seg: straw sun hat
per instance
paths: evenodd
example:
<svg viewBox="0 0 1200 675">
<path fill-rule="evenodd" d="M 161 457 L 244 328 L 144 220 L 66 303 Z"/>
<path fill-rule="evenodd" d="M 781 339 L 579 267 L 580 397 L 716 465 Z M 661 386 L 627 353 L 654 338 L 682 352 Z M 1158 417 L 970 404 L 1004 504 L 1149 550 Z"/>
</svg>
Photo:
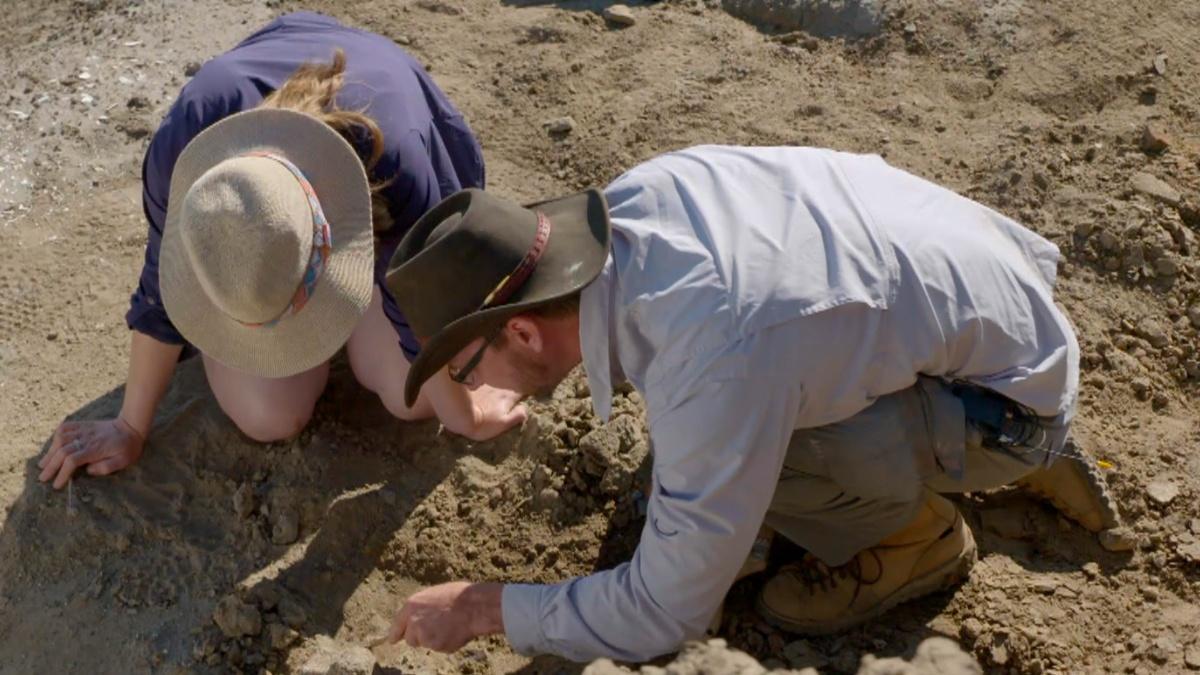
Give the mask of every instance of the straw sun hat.
<svg viewBox="0 0 1200 675">
<path fill-rule="evenodd" d="M 173 170 L 159 262 L 160 290 L 168 317 L 183 336 L 205 354 L 234 369 L 262 377 L 279 378 L 306 371 L 328 360 L 346 341 L 371 300 L 373 281 L 373 241 L 369 184 L 358 155 L 338 133 L 320 121 L 303 113 L 274 109 L 256 109 L 227 117 L 196 136 L 184 149 Z"/>
</svg>

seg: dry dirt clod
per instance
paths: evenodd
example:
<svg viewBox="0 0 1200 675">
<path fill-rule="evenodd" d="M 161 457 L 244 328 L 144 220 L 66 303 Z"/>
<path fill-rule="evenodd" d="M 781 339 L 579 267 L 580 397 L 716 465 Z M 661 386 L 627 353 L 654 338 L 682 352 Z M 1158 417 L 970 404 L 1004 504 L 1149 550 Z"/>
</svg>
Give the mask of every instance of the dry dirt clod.
<svg viewBox="0 0 1200 675">
<path fill-rule="evenodd" d="M 942 637 L 927 638 L 919 645 L 911 663 L 906 663 L 901 657 L 878 659 L 870 655 L 864 656 L 857 675 L 982 675 L 983 671 L 979 663 L 952 640 Z"/>
<path fill-rule="evenodd" d="M 289 626 L 293 628 L 299 628 L 303 626 L 307 620 L 307 616 L 306 612 L 297 601 L 290 597 L 284 596 L 279 599 L 278 604 L 278 613 L 281 619 Z"/>
<path fill-rule="evenodd" d="M 254 511 L 256 507 L 256 502 L 252 485 L 248 483 L 243 483 L 235 492 L 233 496 L 233 502 L 234 510 L 237 516 L 242 519 L 248 518 Z"/>
<path fill-rule="evenodd" d="M 1156 504 L 1160 506 L 1168 506 L 1179 494 L 1179 489 L 1175 484 L 1164 481 L 1156 481 L 1149 484 L 1146 489 L 1147 496 Z"/>
<path fill-rule="evenodd" d="M 813 647 L 811 643 L 806 640 L 796 640 L 786 645 L 783 650 L 783 657 L 792 668 L 799 669 L 809 667 L 820 669 L 826 667 L 829 662 L 827 658 Z"/>
<path fill-rule="evenodd" d="M 1038 579 L 1033 581 L 1030 585 L 1031 590 L 1040 594 L 1047 595 L 1051 595 L 1058 589 L 1059 585 L 1057 582 L 1051 579 Z"/>
<path fill-rule="evenodd" d="M 574 129 L 576 124 L 573 118 L 568 115 L 563 117 L 551 119 L 544 122 L 544 126 L 550 134 L 570 134 Z"/>
<path fill-rule="evenodd" d="M 272 513 L 272 542 L 279 545 L 287 545 L 295 542 L 299 535 L 299 516 L 295 508 L 287 505 L 274 509 Z"/>
<path fill-rule="evenodd" d="M 1099 535 L 1099 541 L 1102 547 L 1111 552 L 1125 552 L 1133 550 L 1138 542 L 1135 533 L 1126 527 L 1118 527 L 1102 531 Z"/>
<path fill-rule="evenodd" d="M 636 18 L 629 7 L 623 4 L 616 4 L 608 7 L 603 10 L 603 14 L 604 18 L 615 25 L 624 26 L 631 26 L 636 24 Z"/>
<path fill-rule="evenodd" d="M 1150 174 L 1143 172 L 1138 172 L 1131 177 L 1131 186 L 1134 191 L 1145 195 L 1174 207 L 1180 204 L 1182 197 L 1180 193 L 1164 181 Z"/>
<path fill-rule="evenodd" d="M 1200 564 L 1200 542 L 1194 542 L 1181 546 L 1178 550 L 1179 554 L 1186 560 L 1194 564 Z"/>
<path fill-rule="evenodd" d="M 582 671 L 582 675 L 629 675 L 632 671 L 616 664 L 609 659 L 600 659 L 591 663 Z"/>
<path fill-rule="evenodd" d="M 262 618 L 257 608 L 243 601 L 235 595 L 230 594 L 224 597 L 216 606 L 212 616 L 213 620 L 225 636 L 234 638 L 249 635 L 258 635 L 262 629 Z"/>
<path fill-rule="evenodd" d="M 283 650 L 295 643 L 299 636 L 298 632 L 291 628 L 281 624 L 269 624 L 267 627 L 268 642 L 272 649 L 279 651 Z"/>
<path fill-rule="evenodd" d="M 1159 53 L 1154 58 L 1152 66 L 1152 69 L 1155 74 L 1161 76 L 1165 75 L 1167 71 L 1168 59 L 1167 55 L 1163 53 Z"/>
<path fill-rule="evenodd" d="M 1170 342 L 1170 336 L 1165 326 L 1160 322 L 1154 319 L 1147 318 L 1139 323 L 1137 329 L 1138 334 L 1149 342 L 1154 348 L 1161 348 L 1167 346 Z"/>
<path fill-rule="evenodd" d="M 1147 153 L 1156 154 L 1163 152 L 1171 145 L 1172 138 L 1155 123 L 1148 123 L 1143 129 L 1140 144 L 1141 149 Z"/>
</svg>

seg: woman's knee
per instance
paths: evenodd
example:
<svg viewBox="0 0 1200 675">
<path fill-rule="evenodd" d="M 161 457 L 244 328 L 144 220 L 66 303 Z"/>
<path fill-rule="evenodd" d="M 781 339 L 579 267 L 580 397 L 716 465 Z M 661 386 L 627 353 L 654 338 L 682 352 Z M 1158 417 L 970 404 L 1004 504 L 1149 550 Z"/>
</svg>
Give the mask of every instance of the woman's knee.
<svg viewBox="0 0 1200 675">
<path fill-rule="evenodd" d="M 249 405 L 242 403 L 234 409 L 221 404 L 222 409 L 243 434 L 256 441 L 264 443 L 286 440 L 298 435 L 312 418 L 313 406 L 309 406 L 304 410 L 285 409 L 268 405 Z"/>
</svg>

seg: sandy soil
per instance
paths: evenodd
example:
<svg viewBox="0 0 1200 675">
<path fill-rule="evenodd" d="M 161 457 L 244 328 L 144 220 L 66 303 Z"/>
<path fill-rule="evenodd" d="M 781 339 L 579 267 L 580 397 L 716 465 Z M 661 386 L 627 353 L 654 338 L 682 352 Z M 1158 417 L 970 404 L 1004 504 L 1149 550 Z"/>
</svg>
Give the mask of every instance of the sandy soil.
<svg viewBox="0 0 1200 675">
<path fill-rule="evenodd" d="M 1200 667 L 1200 356 L 1196 345 L 1200 319 L 1200 5 L 1193 1 L 907 0 L 887 3 L 888 19 L 878 36 L 852 41 L 789 35 L 732 17 L 715 4 L 681 0 L 632 7 L 636 25 L 620 28 L 603 20 L 598 1 L 366 0 L 299 2 L 220 0 L 33 0 L 4 5 L 7 39 L 0 48 L 0 231 L 7 248 L 0 274 L 0 673 L 220 672 L 297 669 L 332 636 L 341 644 L 364 643 L 383 629 L 400 596 L 421 585 L 457 578 L 553 581 L 617 563 L 636 541 L 647 460 L 638 396 L 621 395 L 616 419 L 604 428 L 592 417 L 585 384 L 569 380 L 525 428 L 490 443 L 471 444 L 438 432 L 437 424 L 399 424 L 358 387 L 340 362 L 312 425 L 296 441 L 267 447 L 246 441 L 219 411 L 195 362 L 180 368 L 141 464 L 115 478 L 76 480 L 69 494 L 37 484 L 33 464 L 60 419 L 111 416 L 119 406 L 128 338 L 122 318 L 140 266 L 145 233 L 139 186 L 141 157 L 149 136 L 193 65 L 221 51 L 276 14 L 306 6 L 408 44 L 462 109 L 484 143 L 491 189 L 525 199 L 601 183 L 657 152 L 701 142 L 819 145 L 875 153 L 1019 218 L 1064 249 L 1060 298 L 1079 328 L 1084 364 L 1080 432 L 1114 468 L 1107 473 L 1129 525 L 1130 552 L 1112 552 L 1044 506 L 1015 493 L 963 497 L 983 558 L 959 590 L 921 600 L 842 636 L 801 641 L 764 626 L 748 608 L 756 578 L 735 586 L 721 632 L 730 644 L 769 665 L 854 673 L 862 653 L 912 657 L 924 637 L 950 635 L 995 673 L 1180 672 Z M 490 639 L 449 658 L 394 646 L 377 650 L 377 672 L 575 672 L 582 667 L 551 658 L 525 659 Z M 544 123 L 567 115 L 575 122 L 569 134 L 548 134 Z"/>
</svg>

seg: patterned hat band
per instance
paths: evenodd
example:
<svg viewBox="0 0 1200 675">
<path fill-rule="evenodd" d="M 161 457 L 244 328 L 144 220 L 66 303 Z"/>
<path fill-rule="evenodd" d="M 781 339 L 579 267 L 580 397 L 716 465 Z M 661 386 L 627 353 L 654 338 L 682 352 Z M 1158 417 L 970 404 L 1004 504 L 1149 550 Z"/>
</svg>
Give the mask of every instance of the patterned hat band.
<svg viewBox="0 0 1200 675">
<path fill-rule="evenodd" d="M 288 306 L 275 319 L 259 323 L 237 322 L 252 328 L 271 328 L 283 319 L 299 312 L 313 295 L 317 282 L 325 268 L 332 249 L 332 237 L 329 224 L 324 214 L 319 200 L 311 184 L 297 166 L 284 157 L 264 151 L 251 151 L 240 156 L 245 157 L 262 157 L 274 160 L 286 168 L 296 179 L 305 193 L 312 215 L 313 223 L 313 241 L 310 258 L 299 285 Z"/>
</svg>

